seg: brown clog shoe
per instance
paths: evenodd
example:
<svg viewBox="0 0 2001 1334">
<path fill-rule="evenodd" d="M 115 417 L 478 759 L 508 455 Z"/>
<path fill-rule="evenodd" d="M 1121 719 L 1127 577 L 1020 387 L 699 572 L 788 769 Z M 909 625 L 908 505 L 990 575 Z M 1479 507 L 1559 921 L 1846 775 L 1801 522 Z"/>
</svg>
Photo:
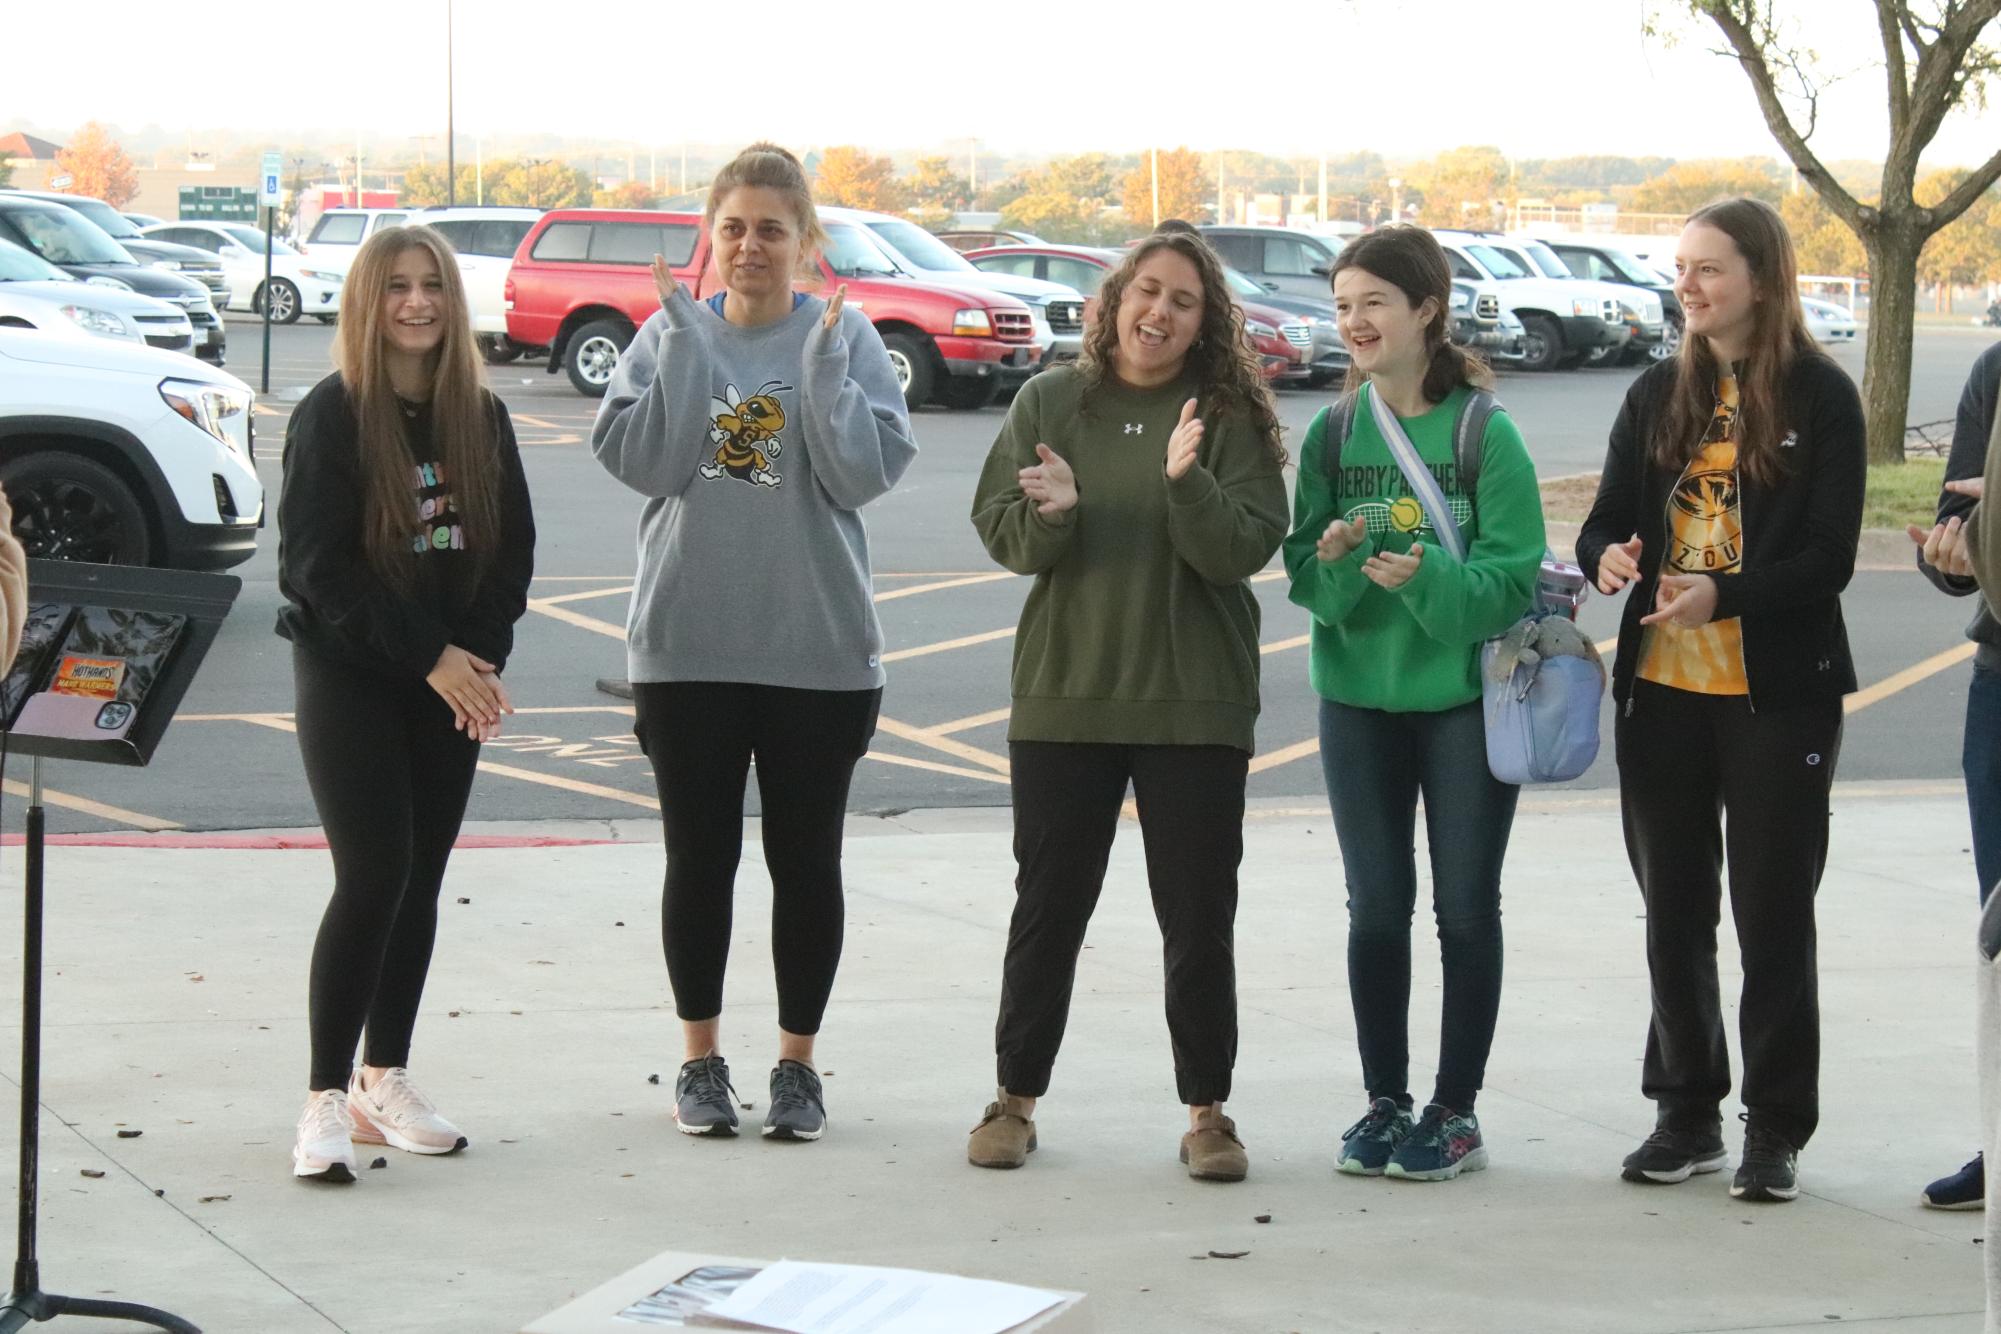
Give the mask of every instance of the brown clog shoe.
<svg viewBox="0 0 2001 1334">
<path fill-rule="evenodd" d="M 1023 1165 L 1028 1154 L 1037 1148 L 1035 1125 L 1027 1115 L 1031 1100 L 1010 1095 L 1003 1089 L 998 1089 L 996 1101 L 987 1106 L 980 1122 L 971 1132 L 968 1147 L 968 1161 L 976 1166 L 998 1169 L 1013 1169 Z"/>
<path fill-rule="evenodd" d="M 1193 1179 L 1219 1181 L 1242 1181 L 1247 1174 L 1248 1161 L 1245 1149 L 1235 1130 L 1234 1121 L 1212 1107 L 1198 1114 L 1196 1125 L 1181 1138 L 1179 1156 Z"/>
</svg>

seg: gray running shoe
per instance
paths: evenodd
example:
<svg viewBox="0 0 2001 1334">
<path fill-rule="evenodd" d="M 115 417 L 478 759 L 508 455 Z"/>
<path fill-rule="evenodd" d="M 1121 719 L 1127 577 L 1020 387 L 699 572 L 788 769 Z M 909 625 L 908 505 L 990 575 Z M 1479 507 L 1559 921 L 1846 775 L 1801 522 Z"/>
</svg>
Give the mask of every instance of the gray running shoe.
<svg viewBox="0 0 2001 1334">
<path fill-rule="evenodd" d="M 736 1094 L 730 1083 L 727 1063 L 714 1052 L 685 1063 L 676 1079 L 674 1117 L 677 1128 L 684 1134 L 732 1136 L 736 1134 L 738 1119 L 735 1109 Z"/>
<path fill-rule="evenodd" d="M 769 1109 L 762 1131 L 764 1136 L 777 1139 L 816 1140 L 825 1133 L 825 1113 L 821 1080 L 810 1066 L 791 1060 L 781 1060 L 771 1073 Z"/>
</svg>

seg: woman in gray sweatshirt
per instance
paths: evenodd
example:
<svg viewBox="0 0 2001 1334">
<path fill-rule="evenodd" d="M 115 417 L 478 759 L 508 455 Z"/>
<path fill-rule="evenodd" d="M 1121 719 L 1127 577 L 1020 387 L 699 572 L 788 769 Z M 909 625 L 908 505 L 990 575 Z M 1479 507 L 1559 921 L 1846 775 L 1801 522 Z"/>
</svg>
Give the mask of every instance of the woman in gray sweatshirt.
<svg viewBox="0 0 2001 1334">
<path fill-rule="evenodd" d="M 765 860 L 773 882 L 772 935 L 780 1032 L 764 1135 L 817 1140 L 826 1120 L 812 1049 L 837 969 L 843 933 L 842 832 L 851 773 L 872 738 L 884 679 L 863 506 L 894 487 L 916 454 L 903 397 L 880 338 L 861 311 L 792 290 L 824 239 L 801 164 L 786 150 L 762 142 L 745 150 L 716 177 L 705 212 L 720 291 L 698 304 L 658 255 L 653 268 L 662 303 L 623 354 L 592 431 L 593 453 L 612 475 L 647 498 L 638 521 L 638 568 L 626 635 L 638 740 L 652 763 L 663 812 L 667 859 L 662 915 L 663 948 L 686 1046 L 673 1115 L 687 1135 L 734 1135 L 736 1098 L 719 1047 L 720 1015 L 748 768 L 755 759 L 762 806 Z"/>
</svg>

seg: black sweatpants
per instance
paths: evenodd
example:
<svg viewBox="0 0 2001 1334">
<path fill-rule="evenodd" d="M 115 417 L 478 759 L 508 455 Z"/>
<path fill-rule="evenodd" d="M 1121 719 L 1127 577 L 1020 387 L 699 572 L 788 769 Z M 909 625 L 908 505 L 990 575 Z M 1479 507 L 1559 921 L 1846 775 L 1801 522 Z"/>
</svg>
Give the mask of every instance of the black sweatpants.
<svg viewBox="0 0 2001 1334">
<path fill-rule="evenodd" d="M 1844 722 L 1841 701 L 1815 701 L 1754 713 L 1745 697 L 1709 696 L 1636 681 L 1629 712 L 1622 707 L 1615 732 L 1627 850 L 1645 900 L 1652 1011 L 1643 1069 L 1643 1093 L 1658 1104 L 1661 1125 L 1713 1130 L 1731 1085 L 1716 962 L 1722 869 L 1727 851 L 1731 903 L 1744 975 L 1739 1024 L 1744 1070 L 1742 1098 L 1752 1122 L 1777 1132 L 1796 1148 L 1804 1147 L 1817 1126 L 1820 1045 L 1814 900 L 1827 854 L 1830 792 Z"/>
<path fill-rule="evenodd" d="M 311 962 L 309 1005 L 312 1091 L 346 1088 L 365 1028 L 364 1064 L 380 1067 L 405 1066 L 435 938 L 439 890 L 475 776 L 479 745 L 455 727 L 452 708 L 421 679 L 386 676 L 357 669 L 295 645 L 296 731 L 309 785 L 334 860 L 335 888 L 319 927 Z"/>
<path fill-rule="evenodd" d="M 1079 953 L 1101 889 L 1129 781 L 1136 799 L 1154 909 L 1163 936 L 1166 1006 L 1179 1098 L 1191 1107 L 1224 1101 L 1229 1096 L 1237 1042 L 1233 935 L 1249 755 L 1221 745 L 1123 745 L 1024 741 L 1010 744 L 1017 898 L 1010 925 L 996 1038 L 998 1083 L 1011 1094 L 1042 1097 L 1065 1030 Z"/>
<path fill-rule="evenodd" d="M 662 945 L 679 1017 L 696 1022 L 720 1015 L 731 934 L 734 881 L 741 855 L 746 780 L 754 758 L 762 809 L 763 850 L 773 886 L 772 941 L 780 1029 L 798 1035 L 817 1034 L 838 967 L 845 929 L 841 860 L 845 812 L 852 773 L 874 733 L 882 691 L 826 691 L 726 682 L 634 683 L 635 734 L 651 762 L 662 808 L 667 860 L 662 906 Z"/>
</svg>

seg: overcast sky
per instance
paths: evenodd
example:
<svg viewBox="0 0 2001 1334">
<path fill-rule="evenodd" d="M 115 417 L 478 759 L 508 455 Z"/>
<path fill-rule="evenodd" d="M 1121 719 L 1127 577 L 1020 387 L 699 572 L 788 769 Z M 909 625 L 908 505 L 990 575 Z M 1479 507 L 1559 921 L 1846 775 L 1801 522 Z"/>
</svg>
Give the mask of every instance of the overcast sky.
<svg viewBox="0 0 2001 1334">
<path fill-rule="evenodd" d="M 622 0 L 456 0 L 456 123 L 461 136 L 546 131 L 618 144 L 739 143 L 766 136 L 803 149 L 835 143 L 961 151 L 976 136 L 987 153 L 1130 151 L 1150 144 L 1248 148 L 1284 155 L 1373 149 L 1394 156 L 1425 155 L 1463 143 L 1494 143 L 1515 157 L 1617 154 L 1698 157 L 1779 155 L 1737 66 L 1708 52 L 1720 38 L 1686 20 L 1687 39 L 1670 49 L 1642 32 L 1644 0 L 1315 0 L 1307 5 L 1156 1 L 754 0 L 731 4 Z M 367 152 L 407 151 L 411 137 L 442 133 L 446 109 L 445 0 L 346 0 L 325 6 L 269 0 L 109 0 L 86 25 L 62 5 L 11 4 L 0 33 L 0 133 L 26 121 L 63 131 L 92 118 L 138 127 L 359 131 Z M 1805 35 L 1830 67 L 1852 73 L 1824 96 L 1814 146 L 1825 158 L 1880 158 L 1887 140 L 1883 75 L 1870 5 L 1854 0 L 1781 0 L 1781 9 L 1812 16 Z M 1927 166 L 1978 163 L 2001 142 L 2001 112 L 1954 114 L 1926 157 Z M 122 17 L 124 31 L 108 39 L 107 10 Z"/>
</svg>

